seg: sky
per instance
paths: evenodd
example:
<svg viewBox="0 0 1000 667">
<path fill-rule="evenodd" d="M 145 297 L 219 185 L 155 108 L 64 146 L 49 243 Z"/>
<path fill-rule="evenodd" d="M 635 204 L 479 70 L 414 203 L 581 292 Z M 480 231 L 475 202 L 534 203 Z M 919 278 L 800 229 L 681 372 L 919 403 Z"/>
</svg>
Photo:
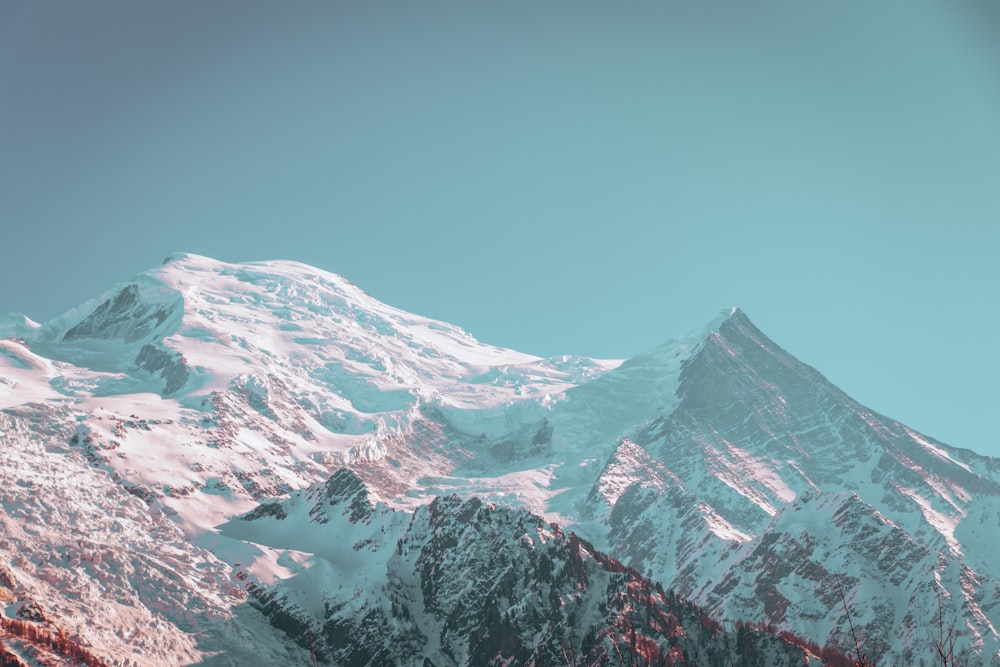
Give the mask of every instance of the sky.
<svg viewBox="0 0 1000 667">
<path fill-rule="evenodd" d="M 769 336 L 861 402 L 947 443 L 998 456 L 1000 238 L 1000 2 L 911 0 L 812 2 L 786 0 L 469 2 L 186 0 L 168 2 L 5 0 L 0 9 L 0 312 L 19 311 L 40 322 L 72 308 L 180 250 L 234 262 L 290 258 L 338 273 L 390 305 L 460 325 L 481 340 L 543 356 L 573 354 L 611 358 L 632 356 L 705 324 L 724 308 L 738 305 Z"/>
</svg>

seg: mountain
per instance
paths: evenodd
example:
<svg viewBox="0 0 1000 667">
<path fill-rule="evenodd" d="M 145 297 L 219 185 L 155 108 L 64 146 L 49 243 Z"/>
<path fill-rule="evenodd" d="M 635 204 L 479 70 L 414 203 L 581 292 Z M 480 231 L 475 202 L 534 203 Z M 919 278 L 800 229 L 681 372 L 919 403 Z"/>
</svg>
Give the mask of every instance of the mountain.
<svg viewBox="0 0 1000 667">
<path fill-rule="evenodd" d="M 20 314 L 0 319 L 0 560 L 12 583 L 0 588 L 9 618 L 37 609 L 76 644 L 119 664 L 306 664 L 312 659 L 301 630 L 328 664 L 408 664 L 403 656 L 420 653 L 432 664 L 478 664 L 488 647 L 456 639 L 489 632 L 499 613 L 506 629 L 499 651 L 514 664 L 550 659 L 559 638 L 593 663 L 625 626 L 650 639 L 663 613 L 677 620 L 679 655 L 720 655 L 713 642 L 746 621 L 853 651 L 852 622 L 868 652 L 898 664 L 930 664 L 940 625 L 976 661 L 1000 663 L 1000 564 L 1000 461 L 946 445 L 860 405 L 763 335 L 739 309 L 727 310 L 704 328 L 625 361 L 566 356 L 544 359 L 481 343 L 456 326 L 393 309 L 338 276 L 292 262 L 229 263 L 178 254 L 61 317 L 39 324 Z M 555 563 L 582 563 L 583 588 L 539 575 L 542 554 Z M 618 589 L 656 591 L 642 619 Z M 686 643 L 701 625 L 701 609 L 713 619 L 697 641 Z M 590 651 L 580 640 L 594 626 Z M 354 642 L 336 643 L 349 630 Z"/>
<path fill-rule="evenodd" d="M 840 603 L 840 586 L 853 604 L 854 625 L 913 665 L 928 644 L 928 620 L 938 617 L 938 599 L 949 619 L 957 619 L 974 647 L 995 653 L 1000 568 L 991 553 L 1000 545 L 997 460 L 946 446 L 860 405 L 764 336 L 743 313 L 736 313 L 711 334 L 680 375 L 678 408 L 641 426 L 616 450 L 594 488 L 592 498 L 604 507 L 609 524 L 609 551 L 702 604 L 720 617 L 764 617 L 771 623 L 791 626 L 812 637 L 831 638 L 849 625 Z"/>
</svg>

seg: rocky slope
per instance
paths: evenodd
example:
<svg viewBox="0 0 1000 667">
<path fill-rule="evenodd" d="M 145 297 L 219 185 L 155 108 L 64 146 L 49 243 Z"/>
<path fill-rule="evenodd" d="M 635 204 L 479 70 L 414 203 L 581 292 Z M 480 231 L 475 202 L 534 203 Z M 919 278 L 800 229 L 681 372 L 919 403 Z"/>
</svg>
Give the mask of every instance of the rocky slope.
<svg viewBox="0 0 1000 667">
<path fill-rule="evenodd" d="M 252 588 L 252 605 L 303 646 L 309 646 L 319 662 L 334 665 L 602 665 L 611 664 L 694 665 L 786 665 L 819 664 L 820 649 L 788 635 L 783 638 L 747 627 L 728 633 L 700 609 L 680 599 L 597 550 L 592 545 L 526 511 L 485 503 L 477 498 L 441 497 L 409 514 L 371 503 L 364 483 L 353 473 L 343 468 L 331 478 L 281 502 L 269 502 L 222 527 L 225 535 L 276 548 L 313 554 L 307 568 L 269 588 Z"/>
</svg>

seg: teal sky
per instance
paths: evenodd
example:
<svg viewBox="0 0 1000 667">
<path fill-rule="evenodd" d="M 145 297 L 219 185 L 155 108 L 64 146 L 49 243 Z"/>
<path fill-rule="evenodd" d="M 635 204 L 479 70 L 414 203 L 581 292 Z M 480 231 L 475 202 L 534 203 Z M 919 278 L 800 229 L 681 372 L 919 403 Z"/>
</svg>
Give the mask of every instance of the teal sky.
<svg viewBox="0 0 1000 667">
<path fill-rule="evenodd" d="M 918 0 L 638 2 L 236 2 L 59 2 L 3 0 L 0 11 L 0 311 L 22 311 L 38 321 L 55 316 L 180 249 L 231 261 L 293 258 L 343 275 L 394 306 L 459 324 L 482 340 L 540 355 L 630 356 L 705 323 L 724 307 L 739 305 L 767 334 L 864 403 L 946 442 L 999 456 L 1000 314 L 1000 2 Z"/>
</svg>

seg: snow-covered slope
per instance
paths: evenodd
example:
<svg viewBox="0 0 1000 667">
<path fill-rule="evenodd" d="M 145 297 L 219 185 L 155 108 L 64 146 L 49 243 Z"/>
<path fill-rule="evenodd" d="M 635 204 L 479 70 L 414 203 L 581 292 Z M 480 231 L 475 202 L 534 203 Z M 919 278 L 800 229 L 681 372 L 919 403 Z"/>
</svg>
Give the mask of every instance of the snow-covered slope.
<svg viewBox="0 0 1000 667">
<path fill-rule="evenodd" d="M 451 493 L 495 508 L 520 507 L 581 535 L 602 551 L 708 608 L 721 619 L 765 621 L 822 643 L 846 641 L 841 585 L 856 623 L 897 661 L 918 658 L 935 629 L 939 599 L 961 642 L 986 658 L 1000 650 L 1000 537 L 1000 461 L 944 445 L 858 404 L 765 337 L 740 310 L 727 310 L 704 328 L 626 361 L 565 357 L 544 359 L 480 343 L 459 328 L 383 305 L 341 277 L 292 262 L 229 264 L 198 256 L 179 255 L 44 325 L 14 314 L 0 323 L 0 471 L 2 487 L 0 560 L 19 584 L 6 605 L 8 617 L 32 602 L 102 655 L 147 664 L 211 662 L 234 665 L 250 656 L 277 664 L 309 661 L 301 643 L 274 628 L 275 619 L 309 610 L 318 625 L 329 621 L 321 602 L 348 597 L 338 622 L 358 623 L 380 601 L 353 593 L 358 575 L 384 579 L 396 540 L 416 539 L 413 525 L 450 506 Z M 363 480 L 365 500 L 349 523 L 330 517 L 344 539 L 370 546 L 363 563 L 276 515 L 315 511 L 317 494 L 341 495 L 342 467 Z M 234 517 L 264 511 L 251 528 L 234 533 Z M 530 515 L 493 524 L 500 532 Z"/>
<path fill-rule="evenodd" d="M 714 332 L 682 371 L 677 409 L 640 427 L 612 456 L 590 496 L 609 519 L 608 548 L 625 561 L 704 604 L 723 618 L 762 617 L 824 641 L 842 639 L 847 622 L 840 604 L 840 585 L 854 604 L 853 622 L 900 659 L 911 664 L 937 636 L 938 599 L 950 628 L 953 622 L 976 649 L 996 654 L 1000 591 L 998 509 L 1000 489 L 996 460 L 946 446 L 860 405 L 764 336 L 744 314 L 737 312 Z"/>
</svg>

